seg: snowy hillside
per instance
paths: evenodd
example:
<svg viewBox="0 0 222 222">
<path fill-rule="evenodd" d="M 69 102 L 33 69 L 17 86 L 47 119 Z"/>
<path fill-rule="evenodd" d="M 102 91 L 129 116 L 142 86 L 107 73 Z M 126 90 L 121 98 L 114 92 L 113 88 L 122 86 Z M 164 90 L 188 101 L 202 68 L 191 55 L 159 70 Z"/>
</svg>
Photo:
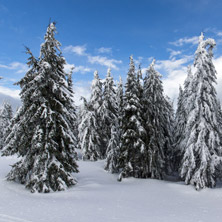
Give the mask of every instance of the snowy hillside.
<svg viewBox="0 0 222 222">
<path fill-rule="evenodd" d="M 78 180 L 78 184 L 64 192 L 60 192 L 45 194 L 31 193 L 22 185 L 6 181 L 5 178 L 10 169 L 10 165 L 16 161 L 15 157 L 5 158 L 7 157 L 0 157 L 0 222 L 68 222 L 76 221 L 77 222 L 143 222 L 190 222 L 221 221 L 222 215 L 222 188 L 208 189 L 197 191 L 191 186 L 187 186 L 180 182 L 171 182 L 148 179 L 136 179 L 132 178 L 124 179 L 121 183 L 116 180 L 116 175 L 110 174 L 103 170 L 104 161 L 92 162 L 88 162 L 78 161 L 80 173 L 76 174 Z"/>
</svg>

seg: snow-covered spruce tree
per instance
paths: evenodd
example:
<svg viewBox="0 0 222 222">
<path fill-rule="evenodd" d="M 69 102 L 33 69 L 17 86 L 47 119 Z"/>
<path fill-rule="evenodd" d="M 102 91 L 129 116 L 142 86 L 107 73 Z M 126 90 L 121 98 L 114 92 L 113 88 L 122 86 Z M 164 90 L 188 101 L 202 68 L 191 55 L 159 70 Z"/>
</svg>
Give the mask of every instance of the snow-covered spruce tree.
<svg viewBox="0 0 222 222">
<path fill-rule="evenodd" d="M 107 72 L 107 75 L 104 84 L 103 96 L 103 100 L 101 108 L 101 112 L 102 133 L 103 143 L 105 147 L 104 151 L 103 149 L 102 152 L 102 154 L 105 158 L 106 154 L 106 149 L 108 145 L 111 138 L 111 130 L 116 118 L 117 112 L 117 107 L 116 96 L 115 85 L 113 79 L 113 78 L 111 75 L 111 69 L 109 68 Z"/>
<path fill-rule="evenodd" d="M 76 148 L 80 148 L 77 146 L 79 145 L 78 138 L 78 125 L 77 112 L 77 108 L 74 103 L 74 96 L 73 85 L 72 76 L 74 68 L 74 66 L 73 66 L 70 71 L 67 75 L 67 79 L 69 91 L 71 92 L 73 103 L 71 104 L 69 105 L 71 105 L 68 109 L 68 111 L 72 114 L 74 118 L 73 121 L 75 122 L 73 122 L 71 130 L 74 134 L 75 138 Z"/>
<path fill-rule="evenodd" d="M 117 113 L 118 123 L 120 130 L 120 132 L 122 132 L 122 128 L 123 116 L 124 105 L 124 101 L 123 86 L 122 79 L 123 78 L 119 77 L 119 81 L 117 89 L 116 97 L 117 105 Z"/>
<path fill-rule="evenodd" d="M 95 161 L 99 159 L 101 159 L 101 151 L 100 153 L 101 140 L 100 136 L 98 133 L 98 128 L 99 128 L 95 111 L 94 111 L 90 102 L 87 102 L 85 98 L 81 98 L 84 100 L 84 104 L 80 113 L 80 117 L 81 119 L 79 126 L 79 141 L 83 156 L 83 160 L 88 160 Z"/>
<path fill-rule="evenodd" d="M 215 175 L 218 162 L 218 157 L 221 153 L 221 145 L 219 128 L 218 123 L 218 104 L 214 85 L 216 82 L 216 71 L 212 62 L 213 55 L 212 50 L 215 45 L 215 41 L 211 39 L 204 40 L 203 33 L 200 34 L 198 47 L 195 53 L 194 67 L 197 69 L 193 76 L 192 83 L 192 93 L 189 99 L 190 103 L 188 109 L 189 113 L 188 114 L 185 135 L 183 146 L 184 154 L 182 161 L 180 172 L 180 176 L 184 180 L 186 184 L 193 184 L 197 190 L 207 187 L 214 187 L 216 183 L 216 179 Z"/>
<path fill-rule="evenodd" d="M 175 116 L 174 135 L 175 140 L 174 149 L 173 162 L 174 170 L 177 171 L 178 171 L 179 165 L 181 162 L 182 155 L 182 151 L 180 147 L 181 145 L 182 136 L 184 135 L 184 131 L 186 126 L 185 117 L 186 119 L 186 113 L 183 100 L 183 90 L 180 85 L 179 89 L 179 93 L 177 101 L 177 108 Z"/>
<path fill-rule="evenodd" d="M 175 150 L 173 144 L 174 146 L 175 141 L 173 133 L 174 127 L 175 118 L 174 115 L 173 103 L 168 96 L 165 96 L 165 105 L 164 103 L 165 111 L 165 116 L 166 120 L 164 130 L 164 135 L 166 140 L 164 149 L 166 160 L 166 171 L 169 175 L 170 174 L 174 171 L 174 163 L 173 165 L 174 154 Z"/>
<path fill-rule="evenodd" d="M 123 114 L 123 119 L 122 128 L 123 132 L 122 141 L 120 149 L 119 167 L 121 172 L 119 176 L 119 181 L 121 181 L 123 177 L 127 177 L 131 176 L 133 177 L 142 178 L 146 177 L 146 170 L 143 165 L 145 163 L 144 158 L 146 158 L 144 151 L 145 151 L 144 136 L 145 138 L 145 131 L 142 124 L 142 104 L 140 104 L 138 87 L 133 58 L 131 55 L 130 60 L 130 65 L 127 77 L 127 81 L 125 87 L 124 107 Z"/>
<path fill-rule="evenodd" d="M 9 127 L 12 119 L 13 117 L 13 113 L 11 105 L 9 102 L 4 101 L 2 106 L 0 110 L 0 148 L 1 150 L 4 146 L 5 145 L 4 142 L 6 135 L 9 133 L 10 129 Z"/>
<path fill-rule="evenodd" d="M 142 75 L 141 64 L 139 64 L 139 65 L 136 78 L 137 78 L 137 82 L 138 92 L 138 96 L 140 100 L 140 102 L 142 105 L 143 93 L 142 79 Z"/>
<path fill-rule="evenodd" d="M 103 159 L 103 153 L 104 147 L 103 149 L 101 148 L 102 144 L 102 136 L 101 117 L 100 113 L 102 102 L 102 85 L 97 71 L 95 71 L 94 74 L 94 79 L 92 82 L 92 89 L 90 101 L 88 102 L 83 97 L 84 103 L 84 105 L 80 113 L 79 136 L 79 141 L 83 156 L 83 160 L 88 160 L 95 161 L 99 159 Z"/>
<path fill-rule="evenodd" d="M 146 132 L 147 133 L 146 140 L 147 169 L 147 177 L 155 178 L 158 179 L 162 179 L 166 172 L 166 147 L 168 140 L 167 136 L 168 124 L 166 102 L 166 100 L 163 94 L 163 89 L 162 82 L 160 78 L 161 76 L 154 68 L 155 59 L 153 60 L 146 73 L 144 80 L 143 98 L 144 102 L 144 116 Z"/>
<path fill-rule="evenodd" d="M 73 103 L 72 94 L 68 86 L 66 73 L 64 71 L 65 60 L 62 56 L 59 48 L 60 44 L 54 37 L 56 30 L 55 23 L 51 23 L 48 27 L 45 36 L 45 41 L 41 46 L 40 57 L 36 60 L 28 50 L 30 56 L 28 64 L 30 68 L 23 79 L 18 83 L 21 87 L 21 94 L 22 106 L 17 113 L 13 121 L 12 131 L 8 136 L 6 140 L 6 145 L 3 150 L 3 155 L 11 155 L 16 153 L 21 157 L 19 161 L 12 166 L 12 171 L 7 175 L 8 180 L 14 180 L 26 185 L 32 192 L 43 192 L 60 191 L 76 184 L 76 181 L 71 173 L 78 172 L 76 161 L 75 142 L 75 136 L 71 130 L 75 117 L 69 110 Z"/>
<path fill-rule="evenodd" d="M 107 148 L 105 170 L 109 171 L 111 173 L 118 173 L 119 171 L 119 164 L 120 146 L 120 129 L 117 118 L 115 118 L 114 121 L 111 126 L 111 137 L 109 140 L 109 142 Z"/>
<path fill-rule="evenodd" d="M 117 107 L 116 112 L 116 116 L 112 123 L 111 133 L 111 137 L 109 141 L 107 149 L 106 158 L 105 170 L 106 170 L 112 173 L 118 173 L 119 171 L 119 161 L 120 149 L 122 142 L 122 129 L 123 109 L 123 88 L 121 76 L 120 78 L 117 89 L 116 96 L 116 101 Z"/>
<path fill-rule="evenodd" d="M 184 139 L 185 133 L 184 135 L 185 130 L 189 111 L 188 112 L 189 104 L 193 102 L 191 100 L 190 102 L 192 91 L 192 75 L 191 68 L 192 67 L 188 66 L 188 74 L 186 80 L 185 78 L 184 86 L 184 90 L 183 90 L 180 85 L 179 90 L 179 94 L 177 104 L 177 110 L 175 115 L 174 136 L 175 141 L 174 146 L 174 157 L 172 161 L 174 166 L 174 170 L 178 172 L 184 152 L 183 147 L 184 149 Z"/>
</svg>

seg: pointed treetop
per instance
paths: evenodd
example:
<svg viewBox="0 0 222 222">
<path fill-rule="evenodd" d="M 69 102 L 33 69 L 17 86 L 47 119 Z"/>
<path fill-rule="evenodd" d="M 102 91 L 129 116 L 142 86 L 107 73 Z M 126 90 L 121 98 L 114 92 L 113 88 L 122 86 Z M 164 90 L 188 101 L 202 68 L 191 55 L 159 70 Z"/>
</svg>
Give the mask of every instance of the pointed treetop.
<svg viewBox="0 0 222 222">
<path fill-rule="evenodd" d="M 107 70 L 107 77 L 110 77 L 111 75 L 111 70 L 110 66 Z"/>
<path fill-rule="evenodd" d="M 203 42 L 204 38 L 204 35 L 202 31 L 201 34 L 199 37 L 199 43 Z"/>
<path fill-rule="evenodd" d="M 123 77 L 119 76 L 119 83 L 122 84 L 122 78 Z"/>
<path fill-rule="evenodd" d="M 98 71 L 96 69 L 94 72 L 94 78 L 98 78 Z"/>
<path fill-rule="evenodd" d="M 130 66 L 132 66 L 133 65 L 134 67 L 133 55 L 131 55 L 130 58 Z"/>
<path fill-rule="evenodd" d="M 153 68 L 155 64 L 156 61 L 155 58 L 151 61 L 153 62 L 150 64 L 150 68 Z"/>
</svg>

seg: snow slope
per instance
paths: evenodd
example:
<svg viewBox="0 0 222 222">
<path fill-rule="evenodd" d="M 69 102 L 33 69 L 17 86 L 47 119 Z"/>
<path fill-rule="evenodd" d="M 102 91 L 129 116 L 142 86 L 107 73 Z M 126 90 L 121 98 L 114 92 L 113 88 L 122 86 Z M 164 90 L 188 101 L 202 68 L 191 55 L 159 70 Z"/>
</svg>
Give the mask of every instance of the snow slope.
<svg viewBox="0 0 222 222">
<path fill-rule="evenodd" d="M 31 193 L 22 185 L 6 181 L 5 178 L 10 169 L 9 165 L 16 161 L 16 157 L 0 157 L 0 222 L 73 222 L 154 222 L 198 222 L 211 221 L 216 222 L 222 221 L 222 187 L 213 189 L 206 189 L 198 192 L 191 186 L 187 186 L 180 182 L 161 181 L 149 179 L 133 179 L 135 178 L 124 179 L 121 183 L 116 180 L 116 175 L 109 174 L 103 170 L 104 161 L 92 162 L 88 162 L 78 161 L 80 173 L 75 175 L 79 181 L 77 185 L 64 192 L 51 193 L 47 194 Z"/>
</svg>

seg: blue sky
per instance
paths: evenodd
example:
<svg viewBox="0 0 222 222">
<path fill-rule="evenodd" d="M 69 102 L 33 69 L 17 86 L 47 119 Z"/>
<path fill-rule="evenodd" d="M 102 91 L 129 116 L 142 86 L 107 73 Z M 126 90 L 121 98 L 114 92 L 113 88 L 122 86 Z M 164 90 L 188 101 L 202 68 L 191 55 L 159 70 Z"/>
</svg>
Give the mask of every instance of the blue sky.
<svg viewBox="0 0 222 222">
<path fill-rule="evenodd" d="M 115 80 L 120 75 L 125 79 L 128 67 L 129 57 L 132 53 L 137 65 L 141 61 L 143 70 L 149 65 L 153 57 L 157 60 L 156 65 L 157 70 L 162 74 L 165 91 L 174 101 L 176 97 L 179 84 L 182 84 L 186 75 L 186 66 L 193 63 L 193 58 L 197 45 L 200 32 L 204 32 L 206 38 L 215 38 L 217 45 L 214 51 L 215 55 L 215 65 L 218 72 L 218 85 L 222 84 L 222 49 L 222 1 L 194 0 L 161 0 L 150 1 L 136 0 L 70 0 L 57 1 L 11 0 L 0 0 L 0 75 L 4 77 L 0 84 L 0 92 L 18 98 L 19 88 L 12 84 L 24 76 L 26 69 L 27 56 L 24 52 L 24 45 L 29 47 L 35 56 L 39 55 L 40 45 L 43 41 L 45 32 L 50 19 L 57 22 L 57 38 L 62 44 L 62 50 L 68 64 L 67 69 L 73 64 L 76 68 L 73 76 L 77 100 L 82 95 L 89 96 L 89 86 L 92 79 L 94 70 L 98 70 L 101 78 L 105 77 L 107 69 L 110 65 Z M 222 92 L 218 86 L 219 94 L 222 99 Z"/>
</svg>

